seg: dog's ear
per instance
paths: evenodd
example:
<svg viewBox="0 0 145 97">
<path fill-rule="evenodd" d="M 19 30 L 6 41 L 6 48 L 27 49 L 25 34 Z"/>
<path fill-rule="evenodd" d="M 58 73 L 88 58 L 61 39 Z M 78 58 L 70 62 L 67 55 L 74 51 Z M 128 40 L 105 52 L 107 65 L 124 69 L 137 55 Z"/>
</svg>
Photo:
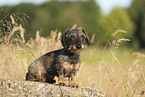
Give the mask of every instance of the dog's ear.
<svg viewBox="0 0 145 97">
<path fill-rule="evenodd" d="M 67 43 L 65 42 L 68 40 L 66 40 L 68 36 L 68 34 L 70 30 L 71 29 L 67 29 L 60 37 L 61 42 L 63 46 L 63 47 L 67 47 Z"/>
<path fill-rule="evenodd" d="M 89 38 L 84 28 L 82 28 L 82 31 L 85 35 L 86 36 L 85 39 L 88 45 L 90 46 Z"/>
</svg>

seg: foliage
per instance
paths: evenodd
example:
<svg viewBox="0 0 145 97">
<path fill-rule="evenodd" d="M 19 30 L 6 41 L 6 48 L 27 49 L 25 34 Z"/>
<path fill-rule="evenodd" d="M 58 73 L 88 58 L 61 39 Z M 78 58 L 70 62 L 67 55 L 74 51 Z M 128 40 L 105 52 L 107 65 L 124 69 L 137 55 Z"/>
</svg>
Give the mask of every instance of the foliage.
<svg viewBox="0 0 145 97">
<path fill-rule="evenodd" d="M 58 29 L 62 31 L 76 23 L 85 27 L 90 35 L 95 33 L 91 40 L 94 40 L 94 36 L 96 34 L 95 39 L 102 44 L 106 45 L 110 44 L 109 48 L 104 50 L 99 48 L 101 45 L 88 48 L 84 51 L 82 51 L 82 64 L 78 73 L 77 77 L 80 87 L 89 87 L 98 89 L 104 92 L 111 97 L 140 96 L 144 95 L 145 85 L 145 67 L 144 62 L 145 56 L 144 52 L 133 52 L 129 49 L 125 49 L 119 48 L 119 44 L 123 41 L 130 41 L 125 38 L 133 38 L 134 25 L 129 18 L 127 13 L 125 9 L 116 8 L 107 16 L 103 16 L 99 14 L 99 8 L 94 2 L 94 0 L 86 1 L 66 2 L 51 1 L 44 4 L 37 6 L 29 3 L 30 6 L 26 6 L 27 4 L 22 4 L 15 7 L 4 7 L 0 11 L 1 15 L 0 16 L 1 19 L 0 24 L 0 31 L 2 36 L 0 39 L 1 44 L 0 47 L 0 60 L 0 77 L 5 78 L 18 79 L 25 80 L 25 75 L 28 69 L 28 65 L 37 58 L 49 51 L 61 48 L 61 44 L 59 40 L 61 33 L 57 30 L 51 30 L 54 29 Z M 134 12 L 139 14 L 131 15 L 133 21 L 139 24 L 137 27 L 141 26 L 141 31 L 145 31 L 143 29 L 144 19 L 142 14 L 144 14 L 143 7 L 133 4 L 132 6 L 139 8 L 135 10 L 129 9 L 129 12 L 136 11 Z M 3 10 L 8 11 L 5 14 Z M 142 5 L 143 1 L 139 1 Z M 2 35 L 1 33 L 6 33 Z M 26 27 L 26 30 L 23 29 Z M 124 30 L 117 30 L 122 29 Z M 29 36 L 32 35 L 33 37 Z"/>
<path fill-rule="evenodd" d="M 85 0 L 87 1 L 79 0 L 71 1 L 67 0 L 65 1 L 51 0 L 41 5 L 27 4 L 22 4 L 15 6 L 7 6 L 0 8 L 3 9 L 0 13 L 0 17 L 1 19 L 7 15 L 8 14 L 18 13 L 14 16 L 19 18 L 15 18 L 15 21 L 22 24 L 26 31 L 25 36 L 26 41 L 30 39 L 30 37 L 36 38 L 35 37 L 35 35 L 38 29 L 40 35 L 45 37 L 49 35 L 50 35 L 51 30 L 59 29 L 57 30 L 62 32 L 69 28 L 73 25 L 76 24 L 85 28 L 88 33 L 90 38 L 93 34 L 94 39 L 94 43 L 97 43 L 97 45 L 101 44 L 101 46 L 105 46 L 107 40 L 110 40 L 111 34 L 114 31 L 118 30 L 118 29 L 127 31 L 127 33 L 125 34 L 118 34 L 114 37 L 111 38 L 111 40 L 115 39 L 119 39 L 121 37 L 128 38 L 132 40 L 129 44 L 126 45 L 135 48 L 139 48 L 138 40 L 143 40 L 144 34 L 134 34 L 137 25 L 143 29 L 143 27 L 138 25 L 143 25 L 142 21 L 144 20 L 137 21 L 140 15 L 135 13 L 142 13 L 145 11 L 141 11 L 145 7 L 141 8 L 140 7 L 140 6 L 133 4 L 135 7 L 131 7 L 130 10 L 132 11 L 127 11 L 126 9 L 120 8 L 114 8 L 112 12 L 107 16 L 105 16 L 101 15 L 99 6 L 98 5 L 95 1 L 96 0 Z M 128 14 L 128 12 L 129 12 L 132 17 L 132 21 L 130 18 Z M 135 35 L 139 37 L 139 36 L 143 38 L 141 38 L 135 39 Z M 140 10 L 139 12 L 138 10 L 139 8 Z M 136 21 L 138 22 L 133 22 Z"/>
<path fill-rule="evenodd" d="M 135 41 L 139 41 L 139 44 L 141 48 L 145 48 L 145 6 L 144 8 L 145 4 L 145 0 L 134 0 L 130 8 L 128 8 L 128 12 L 130 16 L 130 17 L 134 23 L 136 27 L 135 31 L 134 32 L 134 37 L 137 38 L 133 40 Z"/>
<path fill-rule="evenodd" d="M 112 12 L 107 16 L 100 16 L 99 20 L 100 18 L 99 26 L 100 24 L 100 33 L 103 33 L 101 37 L 97 40 L 100 40 L 104 45 L 105 43 L 110 36 L 111 36 L 112 32 L 118 29 L 121 29 L 127 31 L 127 33 L 126 34 L 122 34 L 120 33 L 116 35 L 110 40 L 115 39 L 116 39 L 116 40 L 122 37 L 131 39 L 133 37 L 134 25 L 132 21 L 130 19 L 126 10 L 121 8 L 114 8 Z M 102 38 L 103 37 L 105 38 Z"/>
<path fill-rule="evenodd" d="M 98 5 L 95 2 L 95 0 L 81 1 L 82 0 L 72 1 L 62 1 L 62 2 L 55 0 L 56 1 L 52 0 L 50 1 L 40 5 L 26 4 L 21 4 L 16 6 L 8 7 L 4 7 L 6 12 L 4 13 L 13 13 L 15 12 L 20 13 L 24 13 L 31 18 L 27 18 L 26 21 L 21 22 L 23 26 L 26 30 L 26 40 L 28 40 L 32 35 L 33 39 L 35 36 L 35 32 L 38 30 L 40 30 L 40 34 L 43 36 L 48 36 L 50 31 L 53 30 L 57 29 L 61 31 L 65 31 L 66 29 L 71 27 L 72 25 L 77 24 L 80 26 L 83 26 L 89 33 L 89 35 L 91 35 L 96 31 L 97 31 L 96 25 L 97 25 L 96 19 L 98 16 L 100 14 Z M 1 14 L 1 12 L 0 11 L 0 18 L 2 18 L 6 15 Z"/>
<path fill-rule="evenodd" d="M 145 70 L 144 72 L 145 67 L 144 62 L 145 54 L 140 52 L 135 52 L 131 53 L 129 49 L 125 50 L 125 49 L 120 50 L 119 48 L 115 48 L 123 41 L 128 41 L 128 39 L 120 38 L 122 39 L 120 39 L 116 41 L 115 40 L 111 42 L 111 48 L 107 49 L 104 53 L 102 49 L 101 49 L 94 47 L 87 48 L 85 51 L 82 51 L 82 64 L 79 71 L 78 70 L 77 79 L 80 87 L 89 87 L 98 89 L 104 92 L 108 95 L 112 97 L 117 96 L 115 97 L 134 96 L 139 96 L 144 95 L 145 83 Z M 28 65 L 37 58 L 49 51 L 61 48 L 61 43 L 60 45 L 59 37 L 61 32 L 55 33 L 58 31 L 57 30 L 49 32 L 51 33 L 48 37 L 43 37 L 39 35 L 39 31 L 36 32 L 36 38 L 30 38 L 30 40 L 26 41 L 25 40 L 25 31 L 21 25 L 22 24 L 20 24 L 12 26 L 10 33 L 3 37 L 5 37 L 5 41 L 2 41 L 2 42 L 0 46 L 0 60 L 1 58 L 0 65 L 0 77 L 3 78 L 8 79 L 6 78 L 24 80 L 25 78 L 26 73 L 28 69 Z M 14 23 L 15 25 L 15 19 L 14 21 L 12 14 L 11 16 L 12 24 Z M 13 37 L 15 33 L 19 34 L 21 36 Z M 110 34 L 113 36 L 118 32 Z M 75 28 L 75 24 L 73 28 Z"/>
</svg>

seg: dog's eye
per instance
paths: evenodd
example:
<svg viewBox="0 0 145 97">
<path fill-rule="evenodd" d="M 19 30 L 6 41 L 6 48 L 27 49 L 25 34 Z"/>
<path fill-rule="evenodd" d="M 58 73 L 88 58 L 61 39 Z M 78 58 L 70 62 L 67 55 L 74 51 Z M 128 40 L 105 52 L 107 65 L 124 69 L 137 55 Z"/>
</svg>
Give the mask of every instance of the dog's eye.
<svg viewBox="0 0 145 97">
<path fill-rule="evenodd" d="M 83 35 L 81 35 L 81 38 L 85 38 L 85 36 Z"/>
<path fill-rule="evenodd" d="M 70 39 L 74 39 L 74 35 L 70 35 L 69 37 Z"/>
<path fill-rule="evenodd" d="M 82 41 L 86 38 L 85 37 L 84 35 L 81 35 L 81 39 Z"/>
</svg>

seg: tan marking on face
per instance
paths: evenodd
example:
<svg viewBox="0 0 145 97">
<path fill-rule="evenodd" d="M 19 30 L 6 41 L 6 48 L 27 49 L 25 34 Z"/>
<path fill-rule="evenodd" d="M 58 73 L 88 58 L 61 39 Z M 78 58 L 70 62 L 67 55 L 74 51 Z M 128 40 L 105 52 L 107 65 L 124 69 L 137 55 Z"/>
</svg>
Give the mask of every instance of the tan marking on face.
<svg viewBox="0 0 145 97">
<path fill-rule="evenodd" d="M 81 52 L 84 48 L 84 46 L 85 45 L 81 44 L 82 45 L 81 49 L 77 49 L 76 46 L 76 44 L 72 44 L 74 45 L 71 45 L 69 49 L 71 53 L 76 53 L 76 54 Z"/>
</svg>

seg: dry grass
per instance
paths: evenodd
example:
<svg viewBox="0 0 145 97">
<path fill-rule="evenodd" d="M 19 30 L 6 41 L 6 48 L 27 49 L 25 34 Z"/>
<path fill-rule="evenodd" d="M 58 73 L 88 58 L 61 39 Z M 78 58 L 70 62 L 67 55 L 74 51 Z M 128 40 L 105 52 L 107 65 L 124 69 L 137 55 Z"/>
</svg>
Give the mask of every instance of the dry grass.
<svg viewBox="0 0 145 97">
<path fill-rule="evenodd" d="M 98 89 L 105 92 L 106 93 L 110 96 L 113 97 L 136 97 L 140 95 L 145 89 L 145 70 L 144 72 L 145 67 L 143 63 L 143 65 L 140 64 L 142 64 L 141 60 L 145 60 L 141 58 L 136 59 L 135 57 L 130 55 L 126 56 L 126 59 L 119 59 L 120 56 L 126 55 L 124 54 L 118 53 L 121 55 L 119 56 L 114 56 L 118 59 L 116 60 L 113 55 L 108 53 L 110 51 L 107 51 L 107 54 L 103 54 L 100 59 L 98 56 L 100 53 L 101 52 L 97 51 L 99 49 L 93 50 L 91 49 L 92 54 L 91 52 L 87 50 L 86 51 L 88 51 L 87 56 L 87 57 L 91 57 L 93 53 L 94 54 L 96 55 L 96 58 L 94 58 L 94 63 L 93 61 L 92 63 L 90 58 L 87 58 L 84 60 L 88 59 L 87 61 L 91 62 L 89 63 L 83 63 L 81 66 L 78 76 L 78 81 L 81 86 L 85 87 L 89 87 Z M 85 50 L 83 53 L 86 53 Z M 124 53 L 123 51 L 122 53 Z M 94 52 L 95 51 L 97 52 Z M 98 55 L 97 54 L 98 52 Z M 133 58 L 130 58 L 131 57 Z"/>
<path fill-rule="evenodd" d="M 82 65 L 79 72 L 78 73 L 77 78 L 78 76 L 78 82 L 81 87 L 88 87 L 95 88 L 107 93 L 107 95 L 111 96 L 112 97 L 131 97 L 131 96 L 135 97 L 139 96 L 144 93 L 145 89 L 145 69 L 144 60 L 145 56 L 143 53 L 137 52 L 133 53 L 128 50 L 120 50 L 118 46 L 123 41 L 129 41 L 127 40 L 122 38 L 117 41 L 114 40 L 114 41 L 110 43 L 111 49 L 106 49 L 106 46 L 105 48 L 105 52 L 101 49 L 95 47 L 91 48 L 87 48 L 86 50 L 82 52 Z M 23 80 L 25 79 L 25 75 L 27 71 L 28 65 L 37 58 L 43 54 L 49 51 L 61 48 L 61 44 L 59 40 L 59 38 L 61 34 L 61 32 L 53 31 L 51 32 L 50 36 L 49 36 L 45 38 L 39 35 L 39 31 L 36 32 L 36 39 L 34 39 L 30 38 L 30 40 L 26 42 L 25 39 L 24 35 L 25 31 L 22 27 L 21 25 L 15 25 L 12 29 L 10 33 L 3 37 L 3 41 L 0 46 L 0 60 L 1 58 L 0 65 L 0 77 L 3 78 L 19 79 Z M 19 33 L 19 36 L 14 38 L 15 33 Z M 95 35 L 92 36 L 92 42 L 93 40 Z M 72 28 L 76 28 L 75 24 Z M 115 36 L 113 33 L 111 37 Z M 13 18 L 11 15 L 11 19 L 13 19 Z M 15 21 L 13 20 L 13 24 Z M 107 44 L 108 46 L 108 41 Z"/>
<path fill-rule="evenodd" d="M 59 31 L 57 35 L 57 29 L 56 31 L 51 31 L 51 32 L 50 36 L 46 37 L 47 38 L 42 37 L 39 35 L 39 31 L 36 32 L 36 39 L 34 39 L 30 38 L 30 40 L 26 42 L 24 36 L 25 31 L 22 27 L 21 25 L 16 25 L 12 28 L 11 32 L 9 32 L 4 36 L 1 38 L 2 42 L 0 46 L 0 53 L 1 51 L 0 60 L 1 58 L 0 65 L 1 68 L 0 73 L 0 77 L 4 78 L 21 79 L 25 79 L 25 74 L 27 71 L 28 65 L 34 60 L 43 54 L 52 50 L 54 50 L 62 47 L 60 42 L 59 39 L 61 32 L 60 33 Z M 15 24 L 14 18 L 11 14 L 10 17 L 12 21 L 13 24 Z M 13 37 L 16 35 L 18 37 Z"/>
</svg>

